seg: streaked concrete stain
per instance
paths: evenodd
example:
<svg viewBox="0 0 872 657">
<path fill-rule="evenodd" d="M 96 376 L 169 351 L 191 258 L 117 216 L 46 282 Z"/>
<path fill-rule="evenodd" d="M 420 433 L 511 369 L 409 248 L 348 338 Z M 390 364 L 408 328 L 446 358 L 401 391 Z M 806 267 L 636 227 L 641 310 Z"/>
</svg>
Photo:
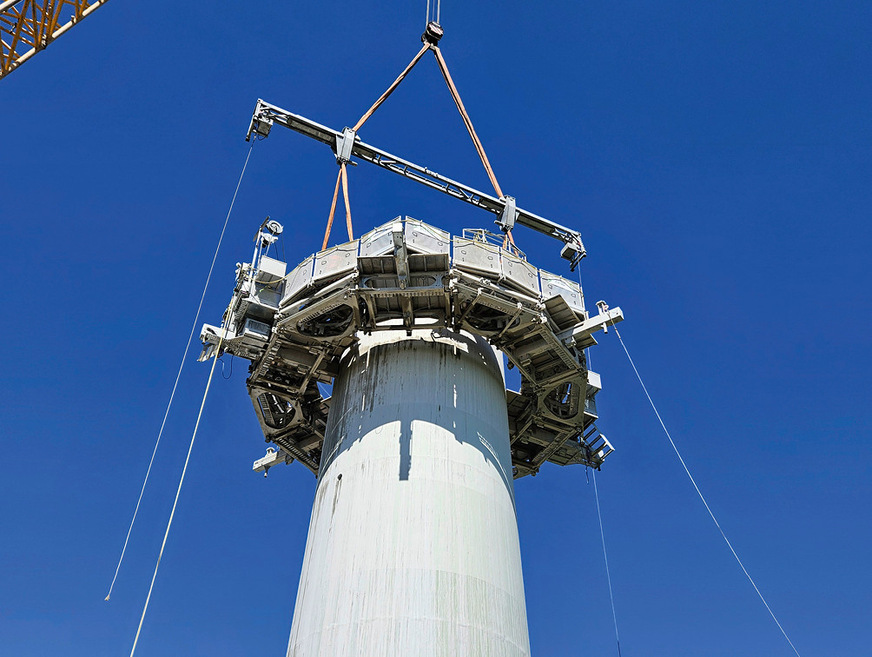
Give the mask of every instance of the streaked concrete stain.
<svg viewBox="0 0 872 657">
<path fill-rule="evenodd" d="M 366 335 L 343 359 L 342 374 L 337 378 L 288 649 L 289 657 L 370 657 L 489 656 L 512 657 L 529 655 L 529 644 L 511 468 L 504 386 L 500 361 L 486 342 L 464 333 L 416 331 L 408 338 L 403 330 Z"/>
</svg>

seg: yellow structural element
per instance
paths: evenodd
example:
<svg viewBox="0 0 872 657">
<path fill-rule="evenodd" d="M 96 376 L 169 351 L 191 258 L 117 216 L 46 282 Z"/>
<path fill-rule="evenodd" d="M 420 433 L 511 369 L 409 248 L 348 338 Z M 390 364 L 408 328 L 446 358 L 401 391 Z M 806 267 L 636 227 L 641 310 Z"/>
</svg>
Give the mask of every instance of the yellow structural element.
<svg viewBox="0 0 872 657">
<path fill-rule="evenodd" d="M 54 40 L 109 0 L 0 0 L 0 78 L 4 77 L 35 54 L 44 49 Z"/>
</svg>

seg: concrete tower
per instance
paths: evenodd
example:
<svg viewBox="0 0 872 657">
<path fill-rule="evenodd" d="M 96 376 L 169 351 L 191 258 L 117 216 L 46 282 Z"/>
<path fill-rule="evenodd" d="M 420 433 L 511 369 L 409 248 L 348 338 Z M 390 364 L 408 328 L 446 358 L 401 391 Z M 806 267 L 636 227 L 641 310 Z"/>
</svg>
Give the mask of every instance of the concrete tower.
<svg viewBox="0 0 872 657">
<path fill-rule="evenodd" d="M 267 441 L 277 445 L 253 466 L 257 472 L 297 460 L 317 475 L 317 485 L 288 649 L 288 657 L 481 656 L 528 656 L 529 643 L 512 479 L 538 472 L 545 462 L 599 467 L 613 448 L 594 425 L 600 376 L 588 370 L 583 350 L 595 343 L 594 332 L 622 319 L 621 311 L 601 304 L 595 317 L 586 312 L 580 285 L 532 266 L 521 252 L 499 237 L 478 229 L 456 236 L 412 218 L 397 218 L 354 240 L 311 255 L 288 274 L 285 264 L 262 254 L 282 228 L 264 223 L 253 262 L 238 266 L 236 289 L 221 327 L 203 327 L 204 358 L 222 350 L 251 360 L 247 387 Z M 520 391 L 505 390 L 503 357 L 522 374 Z M 333 383 L 333 395 L 325 397 L 319 384 Z"/>
<path fill-rule="evenodd" d="M 514 502 L 510 447 L 501 359 L 481 336 L 438 330 L 390 331 L 363 337 L 343 356 L 334 389 L 288 651 L 289 657 L 414 655 L 418 656 L 491 655 L 510 657 L 529 655 L 522 571 Z"/>
</svg>

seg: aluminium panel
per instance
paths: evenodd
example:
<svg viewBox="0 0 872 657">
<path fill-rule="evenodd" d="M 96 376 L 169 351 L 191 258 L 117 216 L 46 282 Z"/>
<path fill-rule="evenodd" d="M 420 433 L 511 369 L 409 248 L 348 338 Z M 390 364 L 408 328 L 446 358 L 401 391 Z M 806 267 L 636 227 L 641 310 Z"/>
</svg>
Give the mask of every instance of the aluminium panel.
<svg viewBox="0 0 872 657">
<path fill-rule="evenodd" d="M 270 284 L 283 279 L 286 273 L 287 263 L 274 259 L 264 255 L 259 260 L 257 273 L 255 278 L 258 283 Z"/>
<path fill-rule="evenodd" d="M 585 315 L 583 296 L 580 286 L 576 283 L 562 277 L 540 270 L 541 288 L 542 297 L 546 300 L 558 296 L 562 297 L 563 299 L 572 310 L 580 315 Z"/>
<path fill-rule="evenodd" d="M 524 260 L 504 250 L 501 254 L 501 273 L 506 282 L 511 284 L 520 290 L 518 291 L 531 292 L 538 297 L 540 292 L 538 269 Z"/>
<path fill-rule="evenodd" d="M 267 340 L 269 339 L 271 330 L 269 324 L 249 318 L 244 321 L 243 334 L 246 335 Z"/>
<path fill-rule="evenodd" d="M 393 254 L 378 256 L 362 256 L 358 258 L 358 268 L 362 277 L 376 275 L 396 274 L 396 261 Z"/>
<path fill-rule="evenodd" d="M 408 261 L 410 272 L 447 272 L 449 268 L 449 255 L 447 252 L 440 254 L 409 254 Z"/>
<path fill-rule="evenodd" d="M 427 224 L 419 220 L 407 217 L 405 223 L 405 240 L 410 253 L 431 254 L 449 254 L 451 236 L 448 232 Z"/>
<path fill-rule="evenodd" d="M 595 389 L 594 393 L 602 389 L 601 377 L 599 373 L 593 371 L 587 370 L 587 385 L 590 387 Z"/>
<path fill-rule="evenodd" d="M 461 270 L 476 274 L 482 274 L 491 278 L 498 279 L 500 275 L 500 251 L 499 247 L 482 242 L 454 236 L 454 256 L 453 261 L 455 266 Z"/>
<path fill-rule="evenodd" d="M 354 240 L 330 248 L 315 254 L 315 261 L 313 279 L 313 283 L 317 284 L 338 278 L 355 270 L 357 266 L 357 257 L 359 246 L 359 240 Z"/>
<path fill-rule="evenodd" d="M 400 222 L 400 216 L 393 220 L 378 227 L 361 236 L 360 241 L 360 257 L 371 257 L 384 255 L 393 253 L 393 244 L 392 229 L 395 223 Z"/>
<path fill-rule="evenodd" d="M 251 296 L 260 304 L 277 310 L 282 299 L 282 295 L 279 289 L 265 287 L 255 291 L 257 292 Z"/>
<path fill-rule="evenodd" d="M 310 287 L 313 281 L 313 273 L 314 255 L 307 258 L 286 276 L 285 288 L 281 303 L 284 306 L 298 298 L 302 293 Z"/>
</svg>

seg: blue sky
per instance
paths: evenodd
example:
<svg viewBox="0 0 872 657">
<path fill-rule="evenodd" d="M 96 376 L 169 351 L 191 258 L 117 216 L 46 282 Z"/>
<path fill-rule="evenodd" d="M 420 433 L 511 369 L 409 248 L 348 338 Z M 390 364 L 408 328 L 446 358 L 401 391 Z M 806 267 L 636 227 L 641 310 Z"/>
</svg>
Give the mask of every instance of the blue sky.
<svg viewBox="0 0 872 657">
<path fill-rule="evenodd" d="M 803 656 L 868 654 L 872 580 L 870 569 L 869 338 L 872 183 L 872 4 L 837 2 L 445 3 L 443 51 L 503 188 L 525 208 L 581 230 L 590 254 L 581 267 L 587 298 L 622 306 L 627 319 L 620 329 L 669 428 L 736 548 Z M 103 602 L 225 214 L 248 147 L 243 137 L 258 96 L 338 129 L 356 120 L 418 49 L 426 3 L 211 3 L 113 1 L 0 83 L 4 174 L 0 180 L 0 300 L 6 327 L 0 430 L 0 653 L 19 656 L 128 654 L 208 371 L 190 358 L 111 603 Z M 302 466 L 274 470 L 266 481 L 249 469 L 265 448 L 244 387 L 245 363 L 236 360 L 231 378 L 214 383 L 137 654 L 210 656 L 284 654 L 315 481 Z M 617 447 L 598 478 L 624 656 L 769 656 L 793 654 L 716 532 L 666 441 L 613 334 L 592 351 L 593 368 L 603 375 L 599 426 Z M 516 484 L 532 652 L 536 657 L 616 654 L 592 489 L 582 468 L 552 468 Z M 336 173 L 328 148 L 279 128 L 254 149 L 204 307 L 203 321 L 216 322 L 232 290 L 234 264 L 249 257 L 253 232 L 267 213 L 284 224 L 288 259 L 296 263 L 319 247 Z M 360 133 L 363 139 L 486 191 L 489 185 L 433 61 L 424 61 Z M 350 172 L 351 200 L 358 233 L 403 213 L 453 230 L 490 224 L 490 216 L 363 164 Z M 519 228 L 515 237 L 537 266 L 563 272 L 553 242 Z"/>
</svg>

